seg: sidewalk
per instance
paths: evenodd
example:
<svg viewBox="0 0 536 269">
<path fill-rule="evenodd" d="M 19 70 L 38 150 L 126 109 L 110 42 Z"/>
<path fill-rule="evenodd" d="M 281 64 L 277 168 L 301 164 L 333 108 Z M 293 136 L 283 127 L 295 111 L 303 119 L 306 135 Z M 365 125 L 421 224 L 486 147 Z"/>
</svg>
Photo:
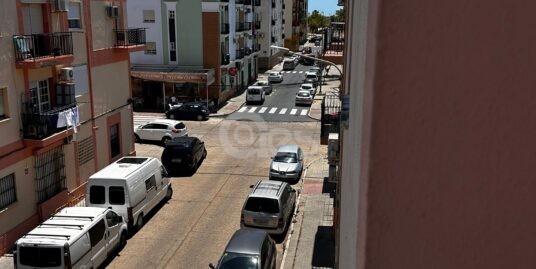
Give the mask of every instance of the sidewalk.
<svg viewBox="0 0 536 269">
<path fill-rule="evenodd" d="M 283 262 L 283 269 L 302 268 L 333 268 L 335 256 L 334 250 L 333 225 L 333 200 L 335 192 L 335 185 L 330 183 L 326 182 L 329 167 L 325 158 L 321 158 L 314 161 L 308 166 L 304 181 L 304 185 L 293 230 Z"/>
<path fill-rule="evenodd" d="M 329 71 L 323 75 L 327 81 L 323 84 L 321 90 L 323 92 L 317 92 L 314 98 L 314 101 L 309 111 L 309 117 L 316 120 L 321 120 L 321 112 L 322 114 L 321 108 L 322 100 L 326 94 L 338 94 L 340 87 L 341 82 L 340 79 L 340 75 L 341 75 L 337 69 L 332 66 Z M 343 66 L 337 65 L 342 71 Z M 318 87 L 318 91 L 321 89 Z"/>
</svg>

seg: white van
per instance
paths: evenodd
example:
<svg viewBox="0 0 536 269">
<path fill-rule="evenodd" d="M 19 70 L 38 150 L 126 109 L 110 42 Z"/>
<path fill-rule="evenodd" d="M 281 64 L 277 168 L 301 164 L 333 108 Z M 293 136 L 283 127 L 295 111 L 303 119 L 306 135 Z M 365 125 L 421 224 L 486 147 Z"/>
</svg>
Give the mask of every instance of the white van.
<svg viewBox="0 0 536 269">
<path fill-rule="evenodd" d="M 263 87 L 261 86 L 250 86 L 247 88 L 246 95 L 246 102 L 247 104 L 254 103 L 264 103 L 265 99 L 265 92 Z"/>
<path fill-rule="evenodd" d="M 135 226 L 138 230 L 143 226 L 143 217 L 164 199 L 170 199 L 173 193 L 168 175 L 166 170 L 158 159 L 151 157 L 124 157 L 111 164 L 91 176 L 88 181 L 86 197 L 86 205 L 96 207 L 111 208 L 126 219 L 131 229 Z"/>
<path fill-rule="evenodd" d="M 97 268 L 110 256 L 125 246 L 127 238 L 127 225 L 122 217 L 110 209 L 90 207 L 67 207 L 62 210 L 16 241 L 14 251 L 14 263 L 16 269 L 37 268 Z"/>
</svg>

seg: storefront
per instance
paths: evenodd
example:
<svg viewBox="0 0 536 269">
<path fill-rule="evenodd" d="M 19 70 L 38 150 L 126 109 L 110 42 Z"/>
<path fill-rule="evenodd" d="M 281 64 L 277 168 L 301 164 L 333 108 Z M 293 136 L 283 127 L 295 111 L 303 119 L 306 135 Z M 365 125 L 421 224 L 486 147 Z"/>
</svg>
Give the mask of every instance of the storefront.
<svg viewBox="0 0 536 269">
<path fill-rule="evenodd" d="M 155 111 L 162 112 L 168 109 L 170 105 L 177 103 L 194 102 L 207 102 L 207 104 L 213 104 L 215 100 L 211 100 L 209 93 L 209 86 L 215 82 L 214 69 L 195 69 L 184 67 L 145 65 L 134 65 L 131 70 L 133 105 L 135 111 Z"/>
</svg>

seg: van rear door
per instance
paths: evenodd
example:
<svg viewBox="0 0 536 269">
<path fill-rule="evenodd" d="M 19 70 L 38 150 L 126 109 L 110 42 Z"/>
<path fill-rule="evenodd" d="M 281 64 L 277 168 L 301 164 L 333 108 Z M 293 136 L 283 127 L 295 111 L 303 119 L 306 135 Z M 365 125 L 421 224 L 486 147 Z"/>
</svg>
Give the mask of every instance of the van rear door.
<svg viewBox="0 0 536 269">
<path fill-rule="evenodd" d="M 21 269 L 30 268 L 64 268 L 63 252 L 62 247 L 56 246 L 36 245 L 18 245 L 17 258 L 17 268 Z"/>
</svg>

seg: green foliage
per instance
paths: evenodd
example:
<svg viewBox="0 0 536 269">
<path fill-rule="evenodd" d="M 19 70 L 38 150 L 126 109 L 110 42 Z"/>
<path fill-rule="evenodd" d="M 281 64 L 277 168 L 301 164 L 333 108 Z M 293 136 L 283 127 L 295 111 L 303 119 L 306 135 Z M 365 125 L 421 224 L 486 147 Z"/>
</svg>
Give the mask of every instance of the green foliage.
<svg viewBox="0 0 536 269">
<path fill-rule="evenodd" d="M 318 10 L 314 10 L 308 18 L 308 25 L 311 31 L 312 32 L 316 32 L 320 28 L 328 27 L 330 23 L 330 19 L 327 17 L 321 14 Z"/>
</svg>

